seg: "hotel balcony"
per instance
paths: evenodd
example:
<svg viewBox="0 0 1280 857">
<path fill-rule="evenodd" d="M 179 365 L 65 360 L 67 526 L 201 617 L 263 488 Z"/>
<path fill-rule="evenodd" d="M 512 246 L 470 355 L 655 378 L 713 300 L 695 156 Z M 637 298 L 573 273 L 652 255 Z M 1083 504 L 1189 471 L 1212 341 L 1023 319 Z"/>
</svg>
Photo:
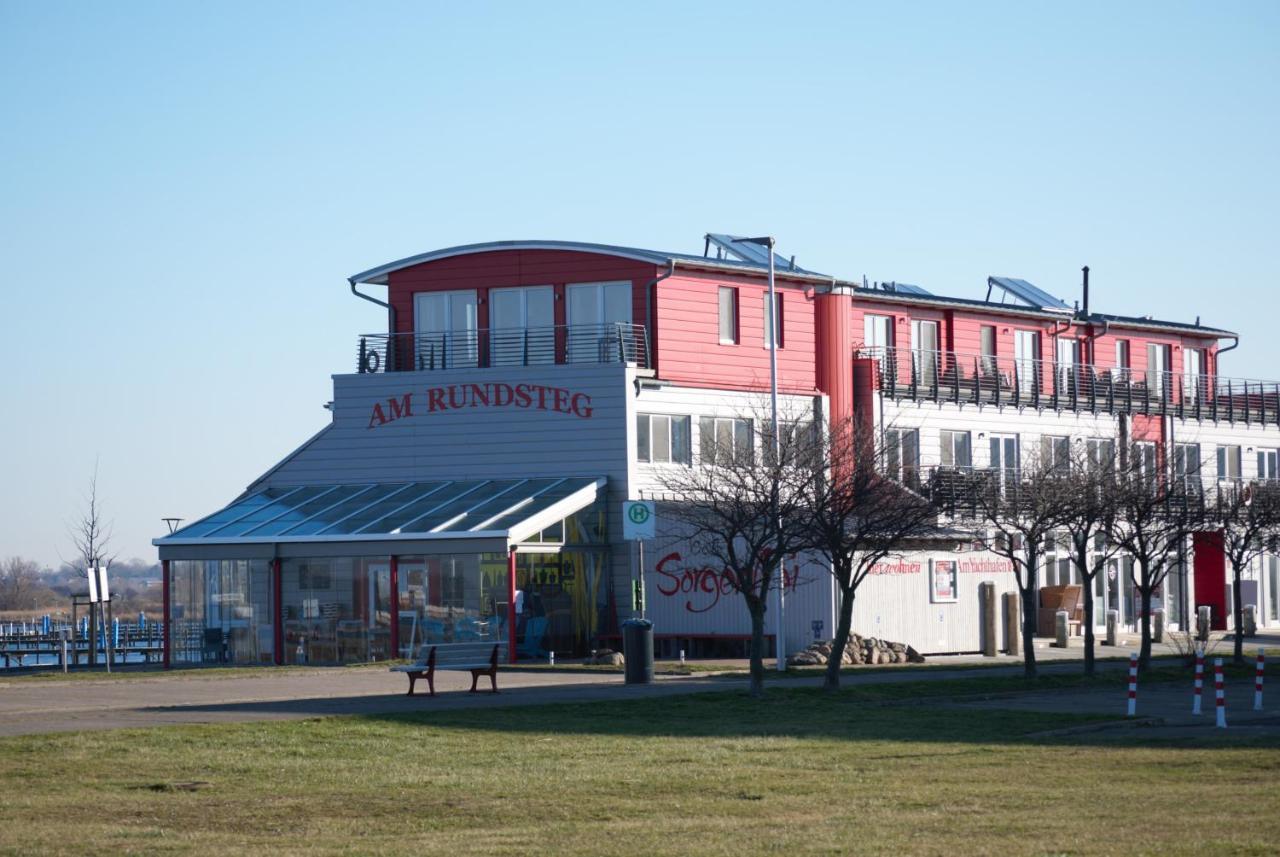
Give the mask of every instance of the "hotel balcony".
<svg viewBox="0 0 1280 857">
<path fill-rule="evenodd" d="M 862 348 L 858 356 L 875 358 L 879 367 L 879 386 L 883 394 L 891 399 L 1105 413 L 1164 415 L 1187 419 L 1223 421 L 1248 425 L 1280 424 L 1280 382 L 1175 372 L 1101 368 L 1088 364 L 902 348 Z"/>
<path fill-rule="evenodd" d="M 363 335 L 359 338 L 357 373 L 374 373 L 587 363 L 595 364 L 616 363 L 643 369 L 651 368 L 648 336 L 644 325 L 624 323 L 607 323 L 590 325 L 566 325 L 538 328 L 481 329 L 464 331 Z"/>
</svg>

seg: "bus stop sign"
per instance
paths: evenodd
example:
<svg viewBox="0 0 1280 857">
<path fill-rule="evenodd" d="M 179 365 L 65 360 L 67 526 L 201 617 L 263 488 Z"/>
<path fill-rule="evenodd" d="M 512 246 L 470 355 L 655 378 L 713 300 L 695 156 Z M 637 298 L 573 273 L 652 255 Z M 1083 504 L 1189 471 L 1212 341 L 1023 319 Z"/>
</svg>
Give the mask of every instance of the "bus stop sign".
<svg viewBox="0 0 1280 857">
<path fill-rule="evenodd" d="M 639 540 L 655 538 L 655 504 L 651 501 L 625 501 L 623 505 L 624 540 Z"/>
</svg>

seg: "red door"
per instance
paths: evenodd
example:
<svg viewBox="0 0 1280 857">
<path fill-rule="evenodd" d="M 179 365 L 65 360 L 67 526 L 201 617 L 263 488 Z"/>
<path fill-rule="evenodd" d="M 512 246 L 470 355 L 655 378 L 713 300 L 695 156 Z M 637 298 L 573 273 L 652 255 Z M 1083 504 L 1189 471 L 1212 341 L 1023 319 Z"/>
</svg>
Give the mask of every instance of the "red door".
<svg viewBox="0 0 1280 857">
<path fill-rule="evenodd" d="M 1196 607 L 1207 605 L 1212 608 L 1211 625 L 1212 630 L 1225 630 L 1227 615 L 1225 556 L 1221 531 L 1195 533 L 1193 537 L 1194 563 L 1194 598 Z"/>
</svg>

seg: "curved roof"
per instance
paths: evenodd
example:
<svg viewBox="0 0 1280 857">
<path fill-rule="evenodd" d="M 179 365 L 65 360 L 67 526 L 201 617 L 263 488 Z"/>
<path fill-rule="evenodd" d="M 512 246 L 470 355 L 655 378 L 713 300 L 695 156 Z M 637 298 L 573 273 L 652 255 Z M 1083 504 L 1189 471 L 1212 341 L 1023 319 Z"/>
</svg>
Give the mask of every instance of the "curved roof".
<svg viewBox="0 0 1280 857">
<path fill-rule="evenodd" d="M 613 245 L 557 240 L 506 240 L 463 245 L 436 250 L 387 263 L 349 277 L 348 282 L 387 285 L 389 274 L 412 266 L 453 257 L 485 252 L 512 250 L 560 250 L 613 256 L 663 266 L 675 264 L 705 268 L 757 273 L 767 270 L 767 264 L 736 260 L 717 259 L 691 254 L 660 251 Z M 812 279 L 826 283 L 831 281 L 831 277 L 797 269 L 776 271 L 779 278 L 791 278 Z"/>
</svg>

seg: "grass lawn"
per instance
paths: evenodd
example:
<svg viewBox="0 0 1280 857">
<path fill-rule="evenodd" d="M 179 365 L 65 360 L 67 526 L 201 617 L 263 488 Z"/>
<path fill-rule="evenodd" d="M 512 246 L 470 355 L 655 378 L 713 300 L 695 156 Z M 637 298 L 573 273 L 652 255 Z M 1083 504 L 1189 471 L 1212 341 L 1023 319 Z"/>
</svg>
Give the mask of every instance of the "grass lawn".
<svg viewBox="0 0 1280 857">
<path fill-rule="evenodd" d="M 812 689 L 772 689 L 760 704 L 734 692 L 621 702 L 471 710 L 446 713 L 0 738 L 0 852 L 295 852 L 595 855 L 615 854 L 1064 853 L 1273 853 L 1280 834 L 1280 744 L 1213 734 L 1181 745 L 1147 739 L 1135 728 L 1120 743 L 1088 733 L 1049 740 L 1028 735 L 1091 721 L 1086 717 L 896 705 L 910 684 L 849 690 L 831 699 Z"/>
</svg>

